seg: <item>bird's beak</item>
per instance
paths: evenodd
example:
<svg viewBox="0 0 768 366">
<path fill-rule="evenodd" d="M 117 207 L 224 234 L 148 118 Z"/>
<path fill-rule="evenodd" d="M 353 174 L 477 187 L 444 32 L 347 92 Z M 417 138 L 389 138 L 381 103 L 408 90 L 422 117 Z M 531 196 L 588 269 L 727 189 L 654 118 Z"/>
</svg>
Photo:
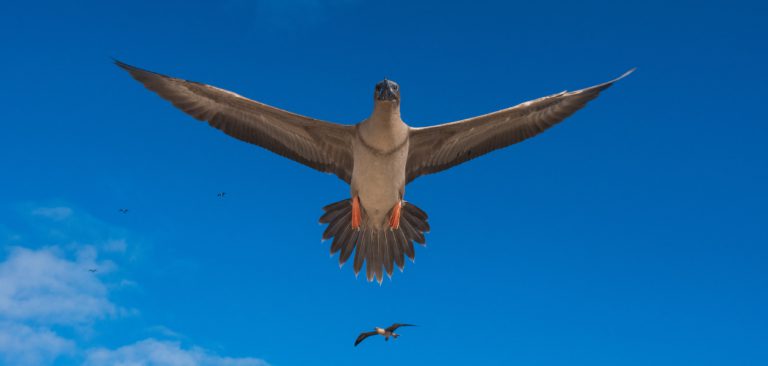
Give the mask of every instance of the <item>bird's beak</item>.
<svg viewBox="0 0 768 366">
<path fill-rule="evenodd" d="M 397 84 L 391 81 L 385 79 L 385 80 L 381 82 L 377 85 L 378 87 L 375 94 L 375 99 L 378 101 L 394 101 L 398 99 L 398 95 L 396 89 L 395 89 Z"/>
</svg>

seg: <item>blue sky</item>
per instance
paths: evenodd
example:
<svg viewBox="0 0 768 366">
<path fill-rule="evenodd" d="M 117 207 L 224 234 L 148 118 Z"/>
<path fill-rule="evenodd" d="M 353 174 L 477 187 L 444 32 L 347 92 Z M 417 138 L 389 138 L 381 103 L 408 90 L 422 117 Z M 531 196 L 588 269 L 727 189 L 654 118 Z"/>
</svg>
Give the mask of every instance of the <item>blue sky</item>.
<svg viewBox="0 0 768 366">
<path fill-rule="evenodd" d="M 558 365 L 763 365 L 768 363 L 768 212 L 768 146 L 763 107 L 766 96 L 766 2 L 753 1 L 534 2 L 438 1 L 236 1 L 4 2 L 0 9 L 3 116 L 0 155 L 0 365 L 241 365 Z M 339 269 L 320 238 L 323 228 L 316 223 L 322 206 L 348 196 L 345 183 L 229 137 L 181 113 L 139 85 L 111 63 L 111 57 L 155 71 L 216 85 L 269 104 L 320 119 L 351 124 L 369 115 L 373 85 L 386 76 L 402 85 L 402 116 L 410 125 L 423 126 L 466 118 L 567 89 L 577 89 L 606 81 L 635 66 L 639 70 L 562 124 L 533 139 L 410 184 L 405 197 L 429 212 L 432 230 L 414 262 L 380 286 L 355 277 L 349 265 Z M 395 343 L 373 338 L 355 349 L 352 344 L 359 331 L 397 321 L 415 323 Z"/>
</svg>

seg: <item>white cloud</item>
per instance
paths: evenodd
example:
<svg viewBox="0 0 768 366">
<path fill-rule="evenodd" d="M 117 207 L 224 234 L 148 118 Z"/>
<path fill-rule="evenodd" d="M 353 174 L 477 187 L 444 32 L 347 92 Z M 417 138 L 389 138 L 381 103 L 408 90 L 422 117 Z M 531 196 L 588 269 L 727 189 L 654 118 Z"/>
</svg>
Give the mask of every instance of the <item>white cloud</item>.
<svg viewBox="0 0 768 366">
<path fill-rule="evenodd" d="M 123 257 L 136 248 L 127 245 L 128 233 L 125 229 L 102 220 L 83 211 L 65 206 L 43 206 L 31 204 L 19 204 L 17 212 L 23 215 L 27 215 L 26 220 L 21 225 L 23 233 L 17 227 L 16 232 L 8 231 L 21 237 L 25 246 L 37 243 L 51 245 L 55 244 L 65 248 L 79 250 L 86 246 L 92 246 L 98 248 L 100 254 L 111 256 L 119 256 Z M 23 244 L 18 240 L 15 244 Z M 131 238 L 131 242 L 137 241 Z"/>
<path fill-rule="evenodd" d="M 73 212 L 71 208 L 62 206 L 57 207 L 43 207 L 37 208 L 32 211 L 32 214 L 36 216 L 40 216 L 52 219 L 53 220 L 60 221 L 71 217 Z"/>
<path fill-rule="evenodd" d="M 21 248 L 12 249 L 7 259 L 0 264 L 0 317 L 8 320 L 27 321 L 39 324 L 53 324 L 76 325 L 86 324 L 116 313 L 118 308 L 107 299 L 107 288 L 99 279 L 96 273 L 91 273 L 88 269 L 101 267 L 111 268 L 109 263 L 102 264 L 96 262 L 96 254 L 89 247 L 79 251 L 76 260 L 65 259 L 59 249 L 52 247 L 36 250 Z"/>
<path fill-rule="evenodd" d="M 50 363 L 59 356 L 66 354 L 72 354 L 75 350 L 75 345 L 73 341 L 65 339 L 57 335 L 49 329 L 41 328 L 34 328 L 25 325 L 6 322 L 0 322 L 0 360 L 2 364 L 22 366 L 31 365 L 37 366 Z"/>
<path fill-rule="evenodd" d="M 167 327 L 161 325 L 157 325 L 148 328 L 148 331 L 162 335 L 167 338 L 179 339 L 183 338 L 183 335 Z"/>
<path fill-rule="evenodd" d="M 125 253 L 127 248 L 127 244 L 125 239 L 112 239 L 104 243 L 103 246 L 104 251 L 118 253 Z"/>
<path fill-rule="evenodd" d="M 148 339 L 113 350 L 102 348 L 89 351 L 84 366 L 267 366 L 268 364 L 262 360 L 254 358 L 239 358 L 221 357 L 199 347 L 183 348 L 179 342 L 161 341 L 153 339 Z"/>
<path fill-rule="evenodd" d="M 134 282 L 127 279 L 118 279 L 113 275 L 103 276 L 118 269 L 116 262 L 123 263 L 131 259 L 125 255 L 130 248 L 124 238 L 127 232 L 82 212 L 76 212 L 67 207 L 44 207 L 23 210 L 24 214 L 44 218 L 36 221 L 19 235 L 10 228 L 0 225 L 0 239 L 10 241 L 13 236 L 14 246 L 23 242 L 56 242 L 62 245 L 39 248 L 7 247 L 0 254 L 8 254 L 0 263 L 0 365 L 29 366 L 48 365 L 64 361 L 69 364 L 133 366 L 266 366 L 266 362 L 255 358 L 234 358 L 221 356 L 199 347 L 184 347 L 180 343 L 150 338 L 114 349 L 86 347 L 95 323 L 130 313 L 138 316 L 136 310 L 127 310 L 113 303 L 109 298 L 110 289 L 137 286 Z M 181 339 L 186 338 L 160 325 L 151 329 L 158 337 Z M 112 278 L 114 283 L 105 282 L 104 278 Z M 104 260 L 104 255 L 114 260 Z"/>
</svg>

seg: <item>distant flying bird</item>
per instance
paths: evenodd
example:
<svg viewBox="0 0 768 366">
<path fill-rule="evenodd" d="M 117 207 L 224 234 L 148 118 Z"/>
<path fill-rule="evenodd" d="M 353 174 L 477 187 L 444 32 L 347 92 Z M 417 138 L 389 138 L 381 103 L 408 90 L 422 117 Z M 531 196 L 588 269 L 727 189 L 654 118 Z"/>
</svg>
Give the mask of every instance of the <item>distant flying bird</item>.
<svg viewBox="0 0 768 366">
<path fill-rule="evenodd" d="M 416 326 L 411 324 L 402 324 L 396 323 L 387 328 L 383 328 L 375 327 L 374 331 L 361 333 L 357 338 L 354 344 L 356 346 L 368 337 L 376 335 L 381 335 L 385 337 L 385 341 L 388 341 L 389 337 L 397 338 L 401 335 L 395 333 L 394 331 L 400 327 L 411 326 Z"/>
<path fill-rule="evenodd" d="M 219 192 L 217 195 L 217 197 L 222 198 L 224 198 L 226 194 L 226 192 Z"/>
<path fill-rule="evenodd" d="M 128 213 L 128 209 L 124 208 L 120 208 L 118 211 L 123 214 L 127 214 Z"/>
<path fill-rule="evenodd" d="M 98 270 L 96 269 L 88 269 L 89 272 L 94 273 Z"/>
<path fill-rule="evenodd" d="M 366 261 L 366 279 L 382 281 L 384 271 L 390 277 L 395 264 L 403 271 L 405 255 L 413 260 L 415 256 L 413 242 L 425 244 L 424 233 L 430 229 L 425 212 L 404 199 L 405 186 L 419 176 L 440 172 L 490 152 L 522 141 L 538 134 L 560 122 L 584 106 L 601 92 L 633 70 L 612 81 L 572 92 L 561 92 L 492 113 L 441 125 L 421 128 L 408 127 L 400 117 L 400 90 L 398 84 L 386 79 L 376 84 L 373 95 L 374 105 L 371 115 L 356 125 L 334 124 L 285 111 L 210 85 L 170 77 L 144 70 L 116 61 L 117 65 L 127 71 L 147 88 L 195 118 L 203 121 L 233 137 L 259 146 L 320 171 L 334 174 L 350 185 L 350 198 L 326 206 L 319 222 L 328 224 L 322 239 L 333 239 L 330 249 L 331 254 L 339 253 L 339 266 L 343 265 L 355 251 L 353 269 L 357 276 Z M 324 85 L 309 85 L 310 93 L 324 93 Z M 475 214 L 466 212 L 456 212 L 458 216 Z"/>
</svg>

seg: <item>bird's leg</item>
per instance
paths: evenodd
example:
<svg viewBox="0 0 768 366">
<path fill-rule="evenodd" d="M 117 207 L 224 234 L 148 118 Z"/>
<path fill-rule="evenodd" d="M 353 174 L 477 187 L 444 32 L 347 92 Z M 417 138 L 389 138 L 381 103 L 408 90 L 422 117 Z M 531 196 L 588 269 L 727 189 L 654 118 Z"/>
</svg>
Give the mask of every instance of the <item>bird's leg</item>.
<svg viewBox="0 0 768 366">
<path fill-rule="evenodd" d="M 358 196 L 354 196 L 352 200 L 352 221 L 351 225 L 353 229 L 359 229 L 361 225 L 361 221 L 362 221 L 360 204 Z"/>
<path fill-rule="evenodd" d="M 391 229 L 395 230 L 399 229 L 402 204 L 402 200 L 399 200 L 395 205 L 392 210 L 392 212 L 390 218 L 389 225 Z"/>
</svg>

